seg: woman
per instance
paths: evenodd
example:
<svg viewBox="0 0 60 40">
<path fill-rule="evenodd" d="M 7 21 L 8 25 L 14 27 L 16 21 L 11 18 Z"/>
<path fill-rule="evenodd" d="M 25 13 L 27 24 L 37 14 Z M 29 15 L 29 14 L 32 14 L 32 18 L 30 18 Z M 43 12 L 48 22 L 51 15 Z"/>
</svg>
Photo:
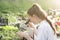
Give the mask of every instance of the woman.
<svg viewBox="0 0 60 40">
<path fill-rule="evenodd" d="M 36 40 L 57 40 L 55 39 L 55 29 L 54 29 L 53 25 L 50 20 L 47 18 L 47 15 L 46 15 L 47 13 L 38 4 L 35 4 L 28 10 L 29 19 L 30 19 L 30 25 L 32 25 L 31 22 L 36 25 L 36 24 L 39 24 L 38 30 L 36 28 L 34 28 L 35 31 L 37 30 L 37 32 L 34 33 L 37 34 L 37 39 Z M 32 27 L 33 27 L 33 26 Z"/>
<path fill-rule="evenodd" d="M 32 28 L 33 29 L 36 36 L 36 38 L 34 40 L 56 40 L 56 38 L 55 33 L 56 35 L 55 30 L 53 26 L 53 25 L 49 19 L 48 19 L 46 14 L 47 14 L 38 4 L 34 4 L 28 11 L 27 13 L 29 17 L 30 21 L 29 24 L 30 28 Z M 32 38 L 27 35 L 28 36 L 25 35 L 24 37 L 28 40 L 33 40 Z M 35 28 L 34 25 L 38 25 L 37 26 L 35 26 L 39 28 Z"/>
</svg>

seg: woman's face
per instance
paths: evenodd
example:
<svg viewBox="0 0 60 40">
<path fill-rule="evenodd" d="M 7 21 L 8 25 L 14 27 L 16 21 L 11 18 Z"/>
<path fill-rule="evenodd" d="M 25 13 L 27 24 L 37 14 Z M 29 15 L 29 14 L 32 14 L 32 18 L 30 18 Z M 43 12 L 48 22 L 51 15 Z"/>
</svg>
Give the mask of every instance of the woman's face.
<svg viewBox="0 0 60 40">
<path fill-rule="evenodd" d="M 34 24 L 38 23 L 39 18 L 34 15 L 32 16 L 29 15 L 30 22 L 34 23 Z"/>
<path fill-rule="evenodd" d="M 34 17 L 33 16 L 29 16 L 30 22 L 33 22 L 34 23 L 33 19 L 34 21 Z"/>
</svg>

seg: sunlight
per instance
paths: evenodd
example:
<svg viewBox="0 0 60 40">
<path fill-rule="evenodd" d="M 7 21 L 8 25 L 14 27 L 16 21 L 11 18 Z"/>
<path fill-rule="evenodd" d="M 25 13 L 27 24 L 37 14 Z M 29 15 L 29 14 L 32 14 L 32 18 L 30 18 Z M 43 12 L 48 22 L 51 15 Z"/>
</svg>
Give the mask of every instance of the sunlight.
<svg viewBox="0 0 60 40">
<path fill-rule="evenodd" d="M 60 8 L 60 0 L 52 0 L 52 4 L 53 8 Z"/>
</svg>

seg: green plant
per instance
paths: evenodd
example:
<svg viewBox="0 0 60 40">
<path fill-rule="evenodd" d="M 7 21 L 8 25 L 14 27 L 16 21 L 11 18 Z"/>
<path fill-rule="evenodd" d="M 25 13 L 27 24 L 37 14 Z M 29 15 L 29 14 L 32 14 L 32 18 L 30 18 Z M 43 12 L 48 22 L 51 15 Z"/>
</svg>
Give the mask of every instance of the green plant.
<svg viewBox="0 0 60 40">
<path fill-rule="evenodd" d="M 2 36 L 2 40 L 19 40 L 19 39 L 16 34 L 16 33 L 18 30 L 18 28 L 13 26 L 2 26 L 0 27 L 1 31 L 0 29 L 0 35 Z"/>
</svg>

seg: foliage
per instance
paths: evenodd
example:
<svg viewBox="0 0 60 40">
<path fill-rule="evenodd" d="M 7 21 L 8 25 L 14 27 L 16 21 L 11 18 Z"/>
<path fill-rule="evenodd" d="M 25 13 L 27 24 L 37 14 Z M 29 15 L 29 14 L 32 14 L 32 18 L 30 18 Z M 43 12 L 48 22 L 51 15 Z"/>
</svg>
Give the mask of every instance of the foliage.
<svg viewBox="0 0 60 40">
<path fill-rule="evenodd" d="M 48 0 L 46 1 L 44 0 L 0 0 L 0 12 L 5 11 L 10 11 L 16 13 L 17 12 L 26 11 L 30 8 L 33 3 L 39 3 L 42 7 L 44 10 L 48 10 L 48 7 L 49 9 L 51 5 L 50 2 L 52 1 Z M 48 6 L 47 7 L 47 5 L 48 5 Z"/>
<path fill-rule="evenodd" d="M 0 35 L 2 35 L 2 40 L 19 40 L 19 39 L 16 34 L 16 33 L 18 30 L 18 28 L 13 26 L 0 26 L 1 31 L 0 29 Z"/>
<path fill-rule="evenodd" d="M 22 17 L 22 18 L 26 17 L 27 13 L 26 15 L 27 10 L 31 7 L 33 3 L 39 3 L 42 7 L 43 9 L 47 11 L 50 6 L 50 4 L 48 4 L 52 1 L 46 0 L 48 1 L 44 0 L 0 0 L 0 16 L 2 16 L 2 18 L 7 18 L 9 23 L 12 22 L 16 22 L 17 18 L 18 17 Z M 15 32 L 19 30 L 15 27 L 13 26 L 2 26 L 4 27 L 0 27 L 1 28 L 3 29 L 0 31 L 0 33 L 3 37 L 2 36 L 2 40 L 18 40 L 16 37 L 15 33 L 17 33 Z M 48 5 L 48 6 L 47 7 L 47 5 Z"/>
<path fill-rule="evenodd" d="M 32 4 L 36 2 L 36 3 L 39 3 L 42 6 L 43 9 L 47 11 L 50 6 L 49 2 L 52 2 L 48 0 L 48 1 L 45 2 L 45 1 L 42 0 L 0 0 L 0 16 L 3 16 L 3 18 L 8 18 L 9 19 L 9 22 L 15 22 L 16 21 L 14 17 L 20 16 L 19 15 L 21 15 L 24 18 L 27 15 L 25 14 L 26 12 L 32 6 Z M 13 14 L 15 15 L 13 16 Z M 48 4 L 49 4 L 49 5 Z M 47 5 L 48 5 L 48 6 Z M 8 15 L 7 14 L 8 14 Z M 9 17 L 9 18 L 8 17 Z M 13 17 L 13 18 L 12 18 Z M 14 21 L 13 21 L 14 20 Z"/>
</svg>

